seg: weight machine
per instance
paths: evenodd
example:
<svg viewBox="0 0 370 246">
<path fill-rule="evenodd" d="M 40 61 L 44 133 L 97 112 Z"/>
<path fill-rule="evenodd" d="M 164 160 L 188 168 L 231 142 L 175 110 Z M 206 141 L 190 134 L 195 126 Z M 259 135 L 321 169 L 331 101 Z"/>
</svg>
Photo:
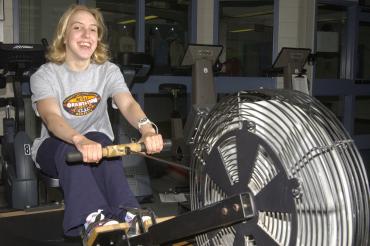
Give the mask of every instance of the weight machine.
<svg viewBox="0 0 370 246">
<path fill-rule="evenodd" d="M 11 77 L 14 97 L 10 98 L 1 98 L 1 107 L 7 106 L 6 115 L 3 119 L 2 154 L 3 159 L 2 168 L 2 177 L 5 187 L 7 200 L 11 208 L 22 209 L 38 205 L 38 191 L 37 176 L 34 169 L 34 164 L 31 157 L 31 151 L 32 139 L 36 134 L 36 122 L 31 105 L 29 83 L 29 77 L 39 66 L 45 62 L 44 55 L 45 49 L 43 45 L 35 44 L 0 44 L 0 66 L 3 70 L 2 76 L 5 81 L 7 77 Z M 15 111 L 15 118 L 11 117 L 10 107 L 13 106 Z"/>
</svg>

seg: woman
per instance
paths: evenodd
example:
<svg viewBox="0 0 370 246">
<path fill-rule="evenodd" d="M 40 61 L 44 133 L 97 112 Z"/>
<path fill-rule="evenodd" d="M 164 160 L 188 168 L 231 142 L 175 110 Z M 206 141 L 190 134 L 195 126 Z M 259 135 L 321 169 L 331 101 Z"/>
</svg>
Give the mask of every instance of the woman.
<svg viewBox="0 0 370 246">
<path fill-rule="evenodd" d="M 63 227 L 66 236 L 78 236 L 83 226 L 87 227 L 97 213 L 101 213 L 107 218 L 123 221 L 126 215 L 126 209 L 139 206 L 134 196 L 130 190 L 123 171 L 122 162 L 118 159 L 102 159 L 102 147 L 111 144 L 114 138 L 107 110 L 107 99 L 112 98 L 112 107 L 117 107 L 126 119 L 139 130 L 148 153 L 161 152 L 163 145 L 163 140 L 132 96 L 127 87 L 121 72 L 117 66 L 108 61 L 107 47 L 103 42 L 105 31 L 102 15 L 98 10 L 81 5 L 72 5 L 63 15 L 59 21 L 54 39 L 48 51 L 47 58 L 49 62 L 40 67 L 31 77 L 32 102 L 36 113 L 43 120 L 41 136 L 34 141 L 32 149 L 32 156 L 35 161 L 45 173 L 59 178 L 64 193 L 65 209 Z M 77 150 L 83 154 L 83 162 L 76 165 L 70 165 L 65 162 L 65 154 Z"/>
</svg>

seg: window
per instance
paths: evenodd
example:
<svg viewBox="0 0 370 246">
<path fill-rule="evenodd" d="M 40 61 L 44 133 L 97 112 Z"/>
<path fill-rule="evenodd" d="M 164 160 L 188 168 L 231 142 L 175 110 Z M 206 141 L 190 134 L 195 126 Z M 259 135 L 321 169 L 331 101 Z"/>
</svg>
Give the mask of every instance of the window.
<svg viewBox="0 0 370 246">
<path fill-rule="evenodd" d="M 358 96 L 356 97 L 355 108 L 355 114 L 354 131 L 355 135 L 362 134 L 370 134 L 370 112 L 368 108 L 370 104 L 370 96 Z"/>
<path fill-rule="evenodd" d="M 188 37 L 188 13 L 189 1 L 181 0 L 147 0 L 145 3 L 145 41 L 146 39 L 145 48 L 146 53 L 151 54 L 154 61 L 153 74 L 171 74 L 181 71 L 181 62 L 187 45 Z"/>
<path fill-rule="evenodd" d="M 21 0 L 19 5 L 20 7 L 20 43 L 41 43 L 41 38 L 46 38 L 50 43 L 53 38 L 58 21 L 66 9 L 72 4 L 76 4 L 77 0 L 47 0 Z M 107 40 L 113 59 L 117 54 L 118 52 L 127 51 L 135 51 L 135 27 L 136 23 L 135 19 L 136 7 L 136 0 L 106 0 L 97 0 L 93 5 L 89 4 L 89 6 L 99 8 L 103 15 L 108 31 Z"/>
<path fill-rule="evenodd" d="M 332 112 L 333 112 L 336 117 L 337 117 L 339 121 L 343 121 L 343 112 L 344 110 L 343 105 L 342 98 L 338 96 L 316 96 L 315 98 L 319 100 L 322 104 Z"/>
<path fill-rule="evenodd" d="M 111 54 L 112 58 L 115 58 L 119 52 L 135 52 L 136 50 L 135 30 L 136 24 L 136 0 L 123 0 L 119 1 L 115 0 L 96 0 L 96 7 L 100 9 L 104 17 L 105 23 L 108 31 L 107 40 Z"/>
<path fill-rule="evenodd" d="M 358 43 L 357 56 L 357 71 L 356 78 L 366 80 L 370 80 L 370 22 L 360 22 L 359 27 Z"/>
<path fill-rule="evenodd" d="M 220 5 L 219 42 L 225 47 L 219 61 L 223 63 L 222 72 L 226 75 L 232 75 L 263 76 L 267 69 L 271 68 L 272 62 L 273 32 L 273 15 L 274 1 L 262 0 L 264 1 L 220 1 Z"/>
<path fill-rule="evenodd" d="M 20 18 L 19 43 L 41 43 L 41 39 L 46 38 L 50 43 L 53 38 L 58 21 L 61 16 L 68 7 L 72 4 L 77 2 L 74 0 L 66 0 L 62 1 L 58 0 L 50 0 L 46 1 L 38 0 L 20 0 L 19 5 L 20 6 L 19 13 Z"/>
<path fill-rule="evenodd" d="M 370 0 L 359 0 L 359 4 L 363 6 L 370 7 Z"/>
<path fill-rule="evenodd" d="M 317 21 L 317 25 L 316 52 L 317 56 L 316 63 L 316 78 L 325 79 L 333 79 L 340 78 L 341 57 L 342 53 L 343 42 L 342 38 L 344 34 L 347 20 L 345 7 L 337 6 L 326 4 L 318 4 Z"/>
</svg>

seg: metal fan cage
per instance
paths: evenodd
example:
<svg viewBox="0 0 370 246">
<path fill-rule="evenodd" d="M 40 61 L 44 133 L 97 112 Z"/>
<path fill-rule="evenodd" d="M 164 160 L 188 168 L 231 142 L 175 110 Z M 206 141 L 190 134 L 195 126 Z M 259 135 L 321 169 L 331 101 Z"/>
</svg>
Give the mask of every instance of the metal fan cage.
<svg viewBox="0 0 370 246">
<path fill-rule="evenodd" d="M 192 210 L 198 209 L 240 192 L 252 192 L 257 215 L 251 220 L 197 236 L 197 245 L 336 245 L 369 245 L 369 185 L 361 157 L 353 141 L 332 112 L 315 99 L 303 93 L 284 90 L 257 90 L 255 91 L 243 91 L 225 98 L 219 103 L 201 120 L 194 133 L 194 145 L 192 150 L 191 197 Z"/>
</svg>

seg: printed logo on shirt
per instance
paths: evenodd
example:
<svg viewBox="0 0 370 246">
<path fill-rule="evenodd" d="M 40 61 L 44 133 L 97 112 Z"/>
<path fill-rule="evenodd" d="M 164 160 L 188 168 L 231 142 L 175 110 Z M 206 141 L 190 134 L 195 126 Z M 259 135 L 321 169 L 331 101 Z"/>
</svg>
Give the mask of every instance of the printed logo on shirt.
<svg viewBox="0 0 370 246">
<path fill-rule="evenodd" d="M 91 92 L 80 92 L 72 95 L 66 98 L 63 102 L 63 106 L 66 111 L 71 114 L 77 116 L 83 116 L 88 114 L 95 110 L 101 99 L 101 98 L 97 93 Z"/>
</svg>

